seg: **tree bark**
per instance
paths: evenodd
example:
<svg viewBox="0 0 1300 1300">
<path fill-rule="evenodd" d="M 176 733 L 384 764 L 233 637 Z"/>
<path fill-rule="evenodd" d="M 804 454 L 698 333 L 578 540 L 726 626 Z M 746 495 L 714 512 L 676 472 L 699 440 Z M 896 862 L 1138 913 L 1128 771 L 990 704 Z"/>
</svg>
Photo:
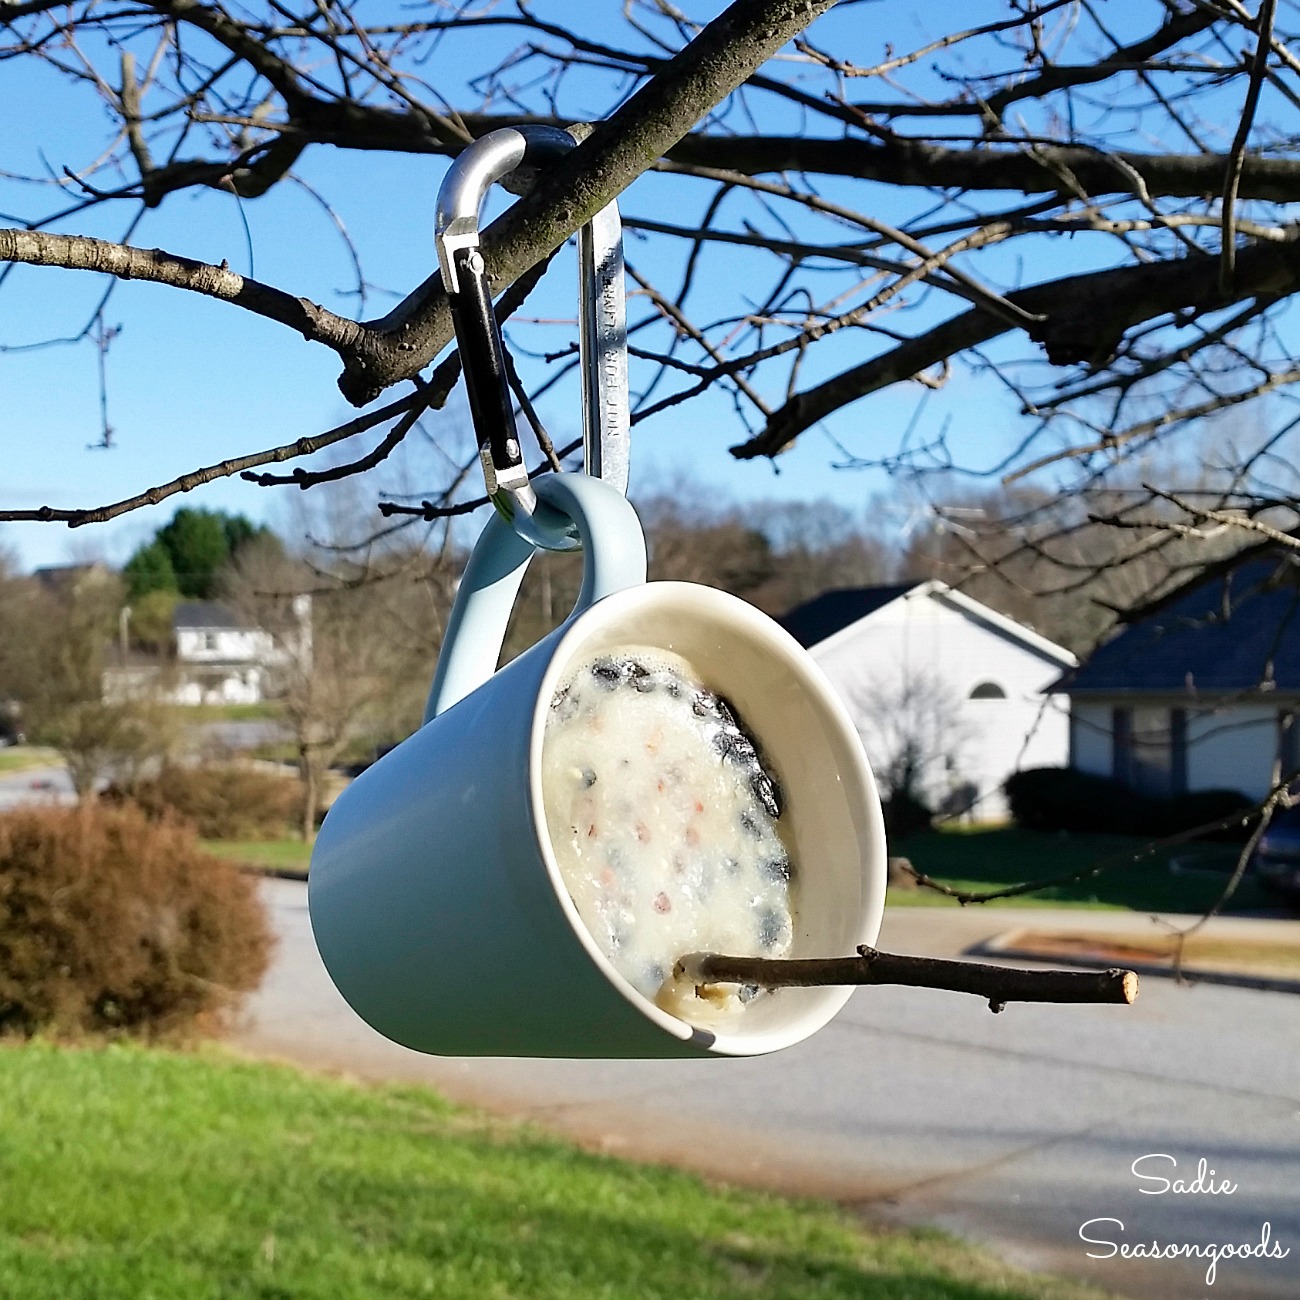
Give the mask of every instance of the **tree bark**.
<svg viewBox="0 0 1300 1300">
<path fill-rule="evenodd" d="M 596 126 L 587 140 L 542 175 L 536 187 L 484 232 L 483 250 L 490 277 L 497 286 L 509 284 L 549 254 L 618 195 L 773 54 L 833 4 L 835 0 L 736 0 L 615 112 Z M 430 362 L 452 337 L 449 306 L 437 274 L 362 337 L 338 382 L 341 393 L 356 406 L 367 403 L 392 384 L 416 374 Z"/>
<path fill-rule="evenodd" d="M 302 803 L 300 813 L 300 829 L 304 842 L 310 843 L 314 838 L 316 828 L 315 824 L 321 778 L 317 756 L 310 748 L 305 746 L 299 748 L 299 766 L 303 789 Z"/>
<path fill-rule="evenodd" d="M 1241 251 L 1225 298 L 1217 258 L 1204 256 L 1138 264 L 1051 281 L 1006 294 L 1009 301 L 1043 319 L 1028 330 L 1032 339 L 1043 346 L 1051 365 L 1070 365 L 1085 362 L 1100 368 L 1110 362 L 1126 331 L 1135 325 L 1177 311 L 1200 313 L 1251 298 L 1285 297 L 1300 289 L 1300 238 L 1284 242 L 1262 242 Z M 737 459 L 774 456 L 819 420 L 859 398 L 919 374 L 962 351 L 995 338 L 1011 328 L 1007 320 L 976 307 L 883 354 L 800 393 L 772 413 L 765 428 L 749 441 L 730 448 Z"/>
<path fill-rule="evenodd" d="M 674 971 L 676 978 L 693 984 L 738 983 L 770 988 L 844 985 L 891 984 L 968 993 L 987 999 L 995 1013 L 1010 1001 L 1132 1004 L 1137 998 L 1139 981 L 1136 972 L 1115 968 L 1100 972 L 1027 970 L 980 963 L 888 953 L 863 945 L 855 957 L 791 960 L 725 956 L 711 953 L 691 953 L 677 961 Z"/>
</svg>

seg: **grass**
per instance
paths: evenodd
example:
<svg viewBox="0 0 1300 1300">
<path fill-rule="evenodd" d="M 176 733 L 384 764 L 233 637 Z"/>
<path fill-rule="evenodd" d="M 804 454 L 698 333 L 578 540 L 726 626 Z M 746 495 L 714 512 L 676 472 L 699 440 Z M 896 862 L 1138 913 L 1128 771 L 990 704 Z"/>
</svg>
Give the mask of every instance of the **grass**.
<svg viewBox="0 0 1300 1300">
<path fill-rule="evenodd" d="M 40 767 L 55 766 L 62 766 L 63 761 L 56 750 L 40 746 L 19 745 L 0 749 L 0 775 L 16 773 Z"/>
<path fill-rule="evenodd" d="M 182 721 L 195 723 L 279 720 L 283 715 L 283 705 L 277 701 L 264 701 L 259 703 L 208 705 L 177 705 L 177 715 Z"/>
<path fill-rule="evenodd" d="M 891 851 L 907 857 L 917 869 L 953 888 L 982 891 L 1084 868 L 1113 855 L 1130 855 L 1147 845 L 1142 839 L 1119 836 L 1065 836 L 1002 828 L 924 832 L 891 846 Z M 1038 893 L 999 900 L 997 906 L 1034 907 L 1067 907 L 1153 911 L 1199 911 L 1214 901 L 1227 878 L 1225 870 L 1235 859 L 1236 849 L 1228 844 L 1178 850 L 1172 855 L 1188 865 L 1198 862 L 1218 869 L 1173 872 L 1167 854 L 1138 863 L 1129 863 L 1090 881 L 1051 886 Z M 311 844 L 289 838 L 265 841 L 204 841 L 204 848 L 213 855 L 254 866 L 306 875 L 311 853 Z M 958 906 L 955 900 L 928 889 L 890 889 L 889 904 L 895 906 Z M 1250 876 L 1243 880 L 1227 910 L 1260 909 L 1276 905 Z"/>
<path fill-rule="evenodd" d="M 233 841 L 207 840 L 201 841 L 205 850 L 215 856 L 252 866 L 265 867 L 280 871 L 306 873 L 311 855 L 311 844 L 299 839 L 284 838 L 266 841 Z"/>
<path fill-rule="evenodd" d="M 1052 876 L 1068 874 L 1114 857 L 1130 857 L 1149 843 L 1140 838 L 1111 835 L 1086 836 L 1027 831 L 1014 828 L 926 831 L 891 845 L 891 852 L 908 858 L 916 869 L 951 887 L 969 891 L 983 891 Z M 1070 884 L 1052 885 L 1036 893 L 998 900 L 997 906 L 1059 906 L 1181 912 L 1200 912 L 1217 898 L 1228 878 L 1223 868 L 1235 861 L 1236 846 L 1215 844 L 1186 847 L 1120 866 L 1097 877 Z M 889 902 L 895 905 L 958 906 L 955 900 L 928 889 L 890 889 Z M 1249 875 L 1241 883 L 1227 910 L 1263 909 L 1274 904 Z M 1171 871 L 1171 857 L 1186 865 L 1202 865 L 1210 870 Z"/>
<path fill-rule="evenodd" d="M 452 1107 L 424 1089 L 365 1088 L 207 1052 L 187 1055 L 127 1047 L 74 1051 L 37 1043 L 0 1050 L 0 1293 L 8 1300 L 218 1300 L 380 1300 L 433 1295 L 443 1300 L 707 1300 L 738 1295 L 764 1300 L 1080 1300 L 1100 1294 L 1068 1282 L 1025 1275 L 934 1232 L 868 1232 L 833 1206 L 709 1188 L 691 1175 L 586 1154 L 523 1128 Z"/>
</svg>

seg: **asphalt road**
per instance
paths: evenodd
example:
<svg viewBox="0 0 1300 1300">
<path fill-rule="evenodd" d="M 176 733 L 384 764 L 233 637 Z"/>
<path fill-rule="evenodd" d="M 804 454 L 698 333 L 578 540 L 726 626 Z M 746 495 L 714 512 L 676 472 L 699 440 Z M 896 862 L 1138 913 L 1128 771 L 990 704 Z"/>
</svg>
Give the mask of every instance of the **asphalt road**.
<svg viewBox="0 0 1300 1300">
<path fill-rule="evenodd" d="M 596 1149 L 677 1163 L 734 1181 L 835 1197 L 875 1218 L 936 1224 L 992 1246 L 1017 1264 L 1072 1273 L 1126 1296 L 1157 1300 L 1218 1296 L 1239 1300 L 1293 1300 L 1300 1292 L 1300 999 L 1294 995 L 1148 979 L 1134 1008 L 1012 1006 L 996 1017 L 974 998 L 923 990 L 860 990 L 837 1020 L 806 1043 L 775 1056 L 744 1061 L 622 1062 L 464 1060 L 422 1056 L 382 1040 L 355 1017 L 330 985 L 311 940 L 304 885 L 270 880 L 265 886 L 281 941 L 276 963 L 236 1039 L 247 1050 L 367 1077 L 429 1082 L 451 1097 L 530 1118 Z M 898 909 L 887 914 L 882 947 L 944 956 L 1012 924 L 1060 923 L 1062 913 Z M 1207 1259 L 1089 1259 L 1139 1242 L 1169 1244 L 1259 1243 L 1265 1221 L 1287 1258 L 1220 1259 L 1215 1283 L 1206 1285 Z M 1194 1179 L 1201 1158 L 1233 1191 L 1148 1194 L 1162 1188 L 1159 1177 Z M 1088 1228 L 1091 1245 L 1078 1235 L 1087 1220 L 1120 1220 Z M 1143 925 L 1146 919 L 1114 914 L 1113 925 Z M 1111 914 L 1088 913 L 1089 927 Z"/>
<path fill-rule="evenodd" d="M 62 765 L 29 769 L 0 777 L 0 812 L 22 805 L 49 803 L 65 804 L 75 802 L 75 797 L 67 771 Z"/>
</svg>

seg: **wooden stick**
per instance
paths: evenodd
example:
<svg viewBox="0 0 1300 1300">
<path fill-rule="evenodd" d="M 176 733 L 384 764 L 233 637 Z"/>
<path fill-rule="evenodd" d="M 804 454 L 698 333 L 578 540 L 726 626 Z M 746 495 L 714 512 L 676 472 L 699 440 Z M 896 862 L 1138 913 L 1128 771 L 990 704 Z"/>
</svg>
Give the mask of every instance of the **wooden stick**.
<svg viewBox="0 0 1300 1300">
<path fill-rule="evenodd" d="M 675 978 L 698 986 L 724 982 L 768 988 L 874 984 L 890 984 L 932 988 L 973 994 L 988 999 L 991 1011 L 1000 1012 L 1008 1001 L 1075 1003 L 1133 1004 L 1137 996 L 1139 980 L 1135 971 L 1114 968 L 1098 972 L 1020 969 L 980 963 L 882 952 L 864 944 L 856 956 L 792 960 L 726 956 L 712 953 L 692 953 L 681 957 L 674 967 Z"/>
</svg>

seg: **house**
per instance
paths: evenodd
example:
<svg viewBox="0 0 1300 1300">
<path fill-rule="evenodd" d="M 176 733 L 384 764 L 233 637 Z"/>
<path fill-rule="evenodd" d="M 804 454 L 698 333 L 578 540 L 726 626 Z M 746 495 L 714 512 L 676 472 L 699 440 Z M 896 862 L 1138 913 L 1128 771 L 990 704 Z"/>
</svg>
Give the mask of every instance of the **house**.
<svg viewBox="0 0 1300 1300">
<path fill-rule="evenodd" d="M 810 653 L 838 690 L 858 730 L 878 779 L 888 790 L 907 785 L 933 807 L 952 812 L 968 811 L 980 820 L 1004 817 L 1008 811 L 1001 787 L 1007 776 L 1021 768 L 1066 763 L 1070 723 L 1065 699 L 1048 694 L 1048 689 L 1076 660 L 1070 652 L 1023 625 L 936 580 L 829 591 L 790 611 L 780 621 Z"/>
<path fill-rule="evenodd" d="M 1162 795 L 1206 789 L 1234 789 L 1256 799 L 1272 788 L 1275 763 L 1288 775 L 1300 767 L 1300 557 L 1295 551 L 1255 547 L 1215 566 L 1165 596 L 1060 680 L 1057 689 L 1067 692 L 1071 701 L 1070 764 L 1082 771 L 1113 777 L 1141 792 Z"/>
<path fill-rule="evenodd" d="M 123 609 L 121 643 L 110 650 L 104 673 L 104 698 L 111 700 L 149 695 L 179 705 L 254 704 L 275 697 L 283 691 L 285 672 L 311 660 L 311 596 L 301 595 L 293 598 L 290 618 L 282 635 L 276 636 L 225 605 L 212 601 L 180 602 L 172 615 L 172 651 L 166 655 L 127 648 L 130 608 Z"/>
<path fill-rule="evenodd" d="M 168 695 L 177 704 L 252 704 L 264 700 L 268 664 L 278 656 L 272 634 L 252 624 L 227 607 L 214 601 L 180 602 L 173 613 L 176 683 Z"/>
<path fill-rule="evenodd" d="M 114 572 L 99 560 L 91 562 L 39 567 L 32 571 L 32 581 L 45 590 L 57 594 L 74 593 L 88 585 L 108 582 L 114 578 Z"/>
</svg>

